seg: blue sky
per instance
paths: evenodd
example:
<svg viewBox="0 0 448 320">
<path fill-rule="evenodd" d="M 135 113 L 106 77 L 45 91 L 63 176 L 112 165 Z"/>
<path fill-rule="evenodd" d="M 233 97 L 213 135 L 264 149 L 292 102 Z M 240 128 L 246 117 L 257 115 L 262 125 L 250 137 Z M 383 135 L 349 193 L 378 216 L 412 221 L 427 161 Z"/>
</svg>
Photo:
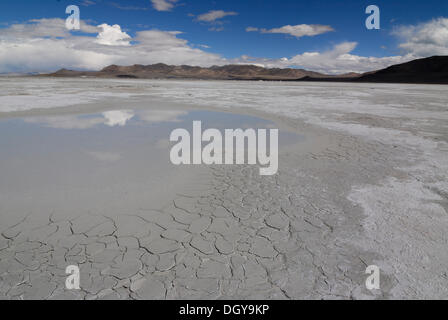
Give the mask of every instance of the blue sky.
<svg viewBox="0 0 448 320">
<path fill-rule="evenodd" d="M 130 45 L 137 44 L 140 31 L 155 30 L 166 32 L 178 31 L 174 38 L 188 41 L 184 45 L 191 49 L 218 56 L 222 61 L 204 58 L 204 64 L 242 63 L 250 61 L 267 66 L 282 66 L 303 67 L 336 74 L 344 66 L 313 66 L 317 63 L 308 63 L 303 54 L 333 52 L 338 45 L 346 44 L 339 54 L 349 54 L 356 57 L 381 59 L 372 61 L 371 68 L 381 64 L 402 61 L 391 57 L 406 59 L 434 54 L 447 54 L 448 30 L 448 0 L 305 0 L 220 0 L 210 1 L 188 0 L 59 0 L 1 0 L 0 5 L 0 39 L 5 38 L 11 41 L 11 29 L 15 25 L 29 25 L 37 22 L 32 20 L 59 18 L 52 23 L 60 23 L 68 17 L 64 10 L 70 4 L 79 5 L 82 20 L 91 26 L 104 25 L 118 25 L 121 31 L 130 37 Z M 287 26 L 314 25 L 326 26 L 330 31 L 310 36 L 297 36 L 287 33 L 271 32 Z M 365 27 L 366 7 L 373 4 L 381 9 L 381 30 L 369 30 Z M 66 41 L 76 41 L 77 47 L 81 36 L 96 38 L 99 33 L 91 32 L 85 33 L 77 31 L 66 37 Z M 202 21 L 201 15 L 211 12 L 224 12 L 226 16 L 210 21 Z M 28 31 L 28 35 L 14 33 L 17 41 L 28 41 L 32 32 Z M 131 54 L 130 48 L 115 49 L 114 55 Z M 359 67 L 348 65 L 349 71 L 362 71 L 362 61 Z M 290 59 L 299 55 L 295 63 L 281 62 L 282 58 Z M 35 38 L 54 37 L 54 33 L 34 35 Z M 435 47 L 425 51 L 420 46 L 426 42 Z M 0 62 L 0 71 L 14 71 L 14 67 L 2 66 Z M 182 57 L 178 57 L 163 62 L 182 63 Z M 436 32 L 435 39 L 424 39 L 426 35 Z M 188 62 L 202 64 L 199 59 L 184 59 Z M 247 32 L 248 27 L 258 28 L 257 32 Z M 54 38 L 54 46 L 60 46 L 57 42 L 62 37 Z M 101 49 L 88 47 L 97 54 Z M 112 56 L 110 47 L 103 51 Z M 92 69 L 81 64 L 77 64 L 82 69 Z M 36 71 L 34 65 L 29 63 L 31 71 Z M 76 67 L 77 63 L 68 63 L 71 67 Z M 0 43 L 0 58 L 3 50 Z M 418 37 L 418 43 L 412 43 Z"/>
</svg>

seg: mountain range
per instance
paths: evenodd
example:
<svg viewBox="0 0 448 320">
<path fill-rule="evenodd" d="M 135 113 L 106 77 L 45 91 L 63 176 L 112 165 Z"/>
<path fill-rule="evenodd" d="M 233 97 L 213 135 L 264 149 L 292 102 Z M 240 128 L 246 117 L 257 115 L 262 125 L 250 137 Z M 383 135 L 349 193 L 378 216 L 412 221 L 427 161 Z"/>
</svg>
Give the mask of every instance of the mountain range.
<svg viewBox="0 0 448 320">
<path fill-rule="evenodd" d="M 156 79 L 190 79 L 213 80 L 254 80 L 277 81 L 317 81 L 340 82 L 363 82 L 386 83 L 411 83 L 434 84 L 448 84 L 448 56 L 434 56 L 432 57 L 415 60 L 383 69 L 362 74 L 354 73 L 348 73 L 341 75 L 326 75 L 321 73 L 299 69 L 265 68 L 253 65 L 237 65 L 215 66 L 208 68 L 187 65 L 175 66 L 163 64 L 122 66 L 112 65 L 98 71 L 77 71 L 62 69 L 54 73 L 43 75 L 53 77 L 88 77 L 111 78 Z"/>
</svg>

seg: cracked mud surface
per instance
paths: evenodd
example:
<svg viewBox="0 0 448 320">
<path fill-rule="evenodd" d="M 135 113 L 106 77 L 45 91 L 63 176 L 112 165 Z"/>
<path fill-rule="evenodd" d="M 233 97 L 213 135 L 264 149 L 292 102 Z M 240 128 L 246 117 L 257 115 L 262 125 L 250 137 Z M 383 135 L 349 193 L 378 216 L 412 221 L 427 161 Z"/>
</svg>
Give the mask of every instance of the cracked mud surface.
<svg viewBox="0 0 448 320">
<path fill-rule="evenodd" d="M 427 117 L 420 122 L 415 119 L 405 121 L 361 111 L 322 116 L 320 110 L 308 115 L 308 124 L 299 119 L 263 114 L 289 130 L 306 133 L 308 140 L 281 149 L 279 174 L 271 177 L 260 177 L 256 166 L 215 166 L 203 168 L 209 178 L 202 181 L 201 188 L 183 192 L 160 208 L 154 205 L 118 215 L 82 214 L 76 217 L 64 218 L 50 213 L 38 222 L 30 215 L 11 225 L 0 224 L 0 299 L 373 299 L 448 298 L 448 216 L 446 144 L 447 139 L 443 117 Z M 381 268 L 381 290 L 369 291 L 365 288 L 365 268 L 373 263 Z M 79 265 L 81 273 L 81 291 L 65 290 L 65 268 L 69 265 Z M 316 113 L 325 125 L 316 126 Z M 358 124 L 357 131 L 341 129 Z M 426 147 L 418 144 L 422 138 Z"/>
<path fill-rule="evenodd" d="M 344 182 L 334 187 L 332 181 L 340 179 L 353 179 L 349 175 L 370 181 L 386 169 L 379 164 L 366 168 L 357 168 L 363 157 L 371 157 L 372 150 L 381 151 L 380 145 L 357 145 L 357 139 L 338 137 L 328 141 L 329 146 L 306 154 L 290 151 L 282 156 L 284 163 L 298 161 L 302 167 L 271 177 L 260 177 L 257 168 L 241 166 L 229 167 L 210 167 L 213 176 L 208 191 L 180 195 L 168 205 L 158 210 L 141 210 L 135 213 L 115 217 L 84 215 L 68 220 L 59 220 L 50 215 L 46 224 L 36 226 L 29 217 L 2 231 L 0 253 L 1 294 L 3 298 L 22 299 L 303 299 L 321 299 L 386 298 L 397 280 L 393 274 L 384 274 L 382 279 L 383 293 L 372 294 L 364 288 L 365 268 L 379 258 L 376 253 L 367 251 L 355 244 L 363 237 L 362 210 L 344 197 L 347 190 Z M 69 265 L 79 265 L 81 273 L 81 291 L 69 291 L 65 289 L 65 268 Z M 389 152 L 384 148 L 383 157 Z"/>
</svg>

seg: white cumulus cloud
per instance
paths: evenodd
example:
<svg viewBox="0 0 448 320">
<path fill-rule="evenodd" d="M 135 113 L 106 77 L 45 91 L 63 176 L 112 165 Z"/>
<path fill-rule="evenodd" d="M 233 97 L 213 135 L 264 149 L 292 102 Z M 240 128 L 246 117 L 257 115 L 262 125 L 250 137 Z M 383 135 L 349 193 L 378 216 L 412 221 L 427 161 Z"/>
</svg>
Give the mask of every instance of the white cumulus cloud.
<svg viewBox="0 0 448 320">
<path fill-rule="evenodd" d="M 364 72 L 381 69 L 391 65 L 406 62 L 412 60 L 414 57 L 410 55 L 403 56 L 377 57 L 367 57 L 355 55 L 350 53 L 356 48 L 357 44 L 356 42 L 345 42 L 334 46 L 331 50 L 323 52 L 307 52 L 295 56 L 282 63 L 291 64 L 295 66 L 324 73 L 337 74 L 352 72 Z"/>
<path fill-rule="evenodd" d="M 102 24 L 97 26 L 103 30 L 98 34 L 96 42 L 99 44 L 113 46 L 129 46 L 131 37 L 126 33 L 122 31 L 120 25 L 115 25 L 111 26 L 106 24 Z"/>
<path fill-rule="evenodd" d="M 415 26 L 402 26 L 397 28 L 392 34 L 397 36 L 404 41 L 398 46 L 407 53 L 411 53 L 417 56 L 444 55 L 448 55 L 448 18 L 439 18 L 428 22 L 419 24 Z"/>
<path fill-rule="evenodd" d="M 412 55 L 383 57 L 367 57 L 355 55 L 351 53 L 357 46 L 357 42 L 343 42 L 324 52 L 306 52 L 294 56 L 290 58 L 271 59 L 255 58 L 245 56 L 241 57 L 242 62 L 261 65 L 270 68 L 276 67 L 281 68 L 293 67 L 329 74 L 340 74 L 352 72 L 364 72 L 381 69 L 394 64 L 406 62 L 416 58 Z"/>
</svg>

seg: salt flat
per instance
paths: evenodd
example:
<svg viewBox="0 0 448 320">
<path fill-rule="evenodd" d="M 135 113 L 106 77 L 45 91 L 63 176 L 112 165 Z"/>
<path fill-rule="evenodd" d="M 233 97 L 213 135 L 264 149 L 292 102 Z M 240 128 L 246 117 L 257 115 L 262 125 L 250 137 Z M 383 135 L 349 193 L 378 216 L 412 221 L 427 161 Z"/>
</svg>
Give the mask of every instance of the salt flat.
<svg viewBox="0 0 448 320">
<path fill-rule="evenodd" d="M 76 79 L 0 78 L 0 299 L 217 299 L 307 299 L 444 298 L 448 296 L 447 253 L 448 207 L 448 92 L 445 86 L 372 84 L 191 81 L 160 81 Z M 279 127 L 281 134 L 279 173 L 271 177 L 261 177 L 256 166 L 224 166 L 173 168 L 168 161 L 168 136 L 171 129 L 188 125 L 199 118 L 218 128 L 249 127 Z M 81 291 L 65 290 L 65 267 L 71 263 L 81 267 Z M 382 271 L 381 290 L 369 291 L 365 288 L 365 268 L 374 263 Z"/>
</svg>

